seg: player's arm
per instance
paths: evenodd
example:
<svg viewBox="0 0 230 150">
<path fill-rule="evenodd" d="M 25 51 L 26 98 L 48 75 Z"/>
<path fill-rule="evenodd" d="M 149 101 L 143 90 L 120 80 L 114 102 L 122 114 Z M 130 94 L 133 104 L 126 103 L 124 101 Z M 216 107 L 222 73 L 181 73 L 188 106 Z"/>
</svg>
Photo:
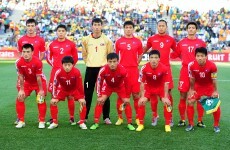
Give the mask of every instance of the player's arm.
<svg viewBox="0 0 230 150">
<path fill-rule="evenodd" d="M 188 97 L 190 98 L 195 96 L 194 95 L 196 92 L 194 88 L 195 84 L 195 79 L 193 73 L 191 69 L 191 65 L 194 63 L 192 61 L 191 64 L 190 62 L 188 66 L 188 70 L 190 81 L 190 88 L 188 93 Z"/>
<path fill-rule="evenodd" d="M 169 81 L 170 83 L 169 78 L 168 71 L 166 71 L 164 75 L 164 84 L 163 82 L 164 86 L 164 98 L 163 96 L 162 101 L 165 105 L 170 106 L 171 104 L 171 103 L 168 97 L 169 85 Z"/>
<path fill-rule="evenodd" d="M 88 54 L 87 49 L 87 43 L 85 38 L 88 38 L 86 37 L 82 39 L 82 57 L 85 63 L 86 63 L 87 58 Z"/>
<path fill-rule="evenodd" d="M 58 76 L 61 70 L 62 69 L 58 69 L 55 73 L 54 78 L 52 85 L 53 85 L 52 94 L 53 98 L 56 99 L 57 97 L 58 92 L 59 80 Z"/>
<path fill-rule="evenodd" d="M 24 84 L 24 78 L 23 74 L 20 74 L 19 72 L 18 80 L 19 78 L 20 89 L 18 93 L 18 96 L 19 100 L 23 100 L 25 97 Z"/>
<path fill-rule="evenodd" d="M 41 46 L 40 53 L 40 60 L 42 61 L 44 59 L 45 55 L 46 48 L 45 44 L 45 40 L 43 39 L 41 39 L 40 42 Z"/>
<path fill-rule="evenodd" d="M 100 97 L 101 95 L 101 90 L 104 79 L 103 74 L 105 68 L 103 68 L 105 67 L 101 68 L 98 75 L 96 84 L 97 96 Z"/>
<path fill-rule="evenodd" d="M 53 66 L 53 54 L 51 49 L 51 45 L 49 44 L 48 43 L 47 50 L 47 54 L 46 59 L 47 63 L 51 66 Z"/>
<path fill-rule="evenodd" d="M 21 57 L 22 51 L 22 43 L 21 45 L 20 38 L 17 43 L 17 45 L 19 57 Z"/>
<path fill-rule="evenodd" d="M 181 53 L 180 44 L 179 42 L 177 46 L 173 46 L 175 47 L 171 49 L 173 50 L 170 54 L 170 58 L 173 59 L 177 59 L 175 58 L 180 57 Z"/>
<path fill-rule="evenodd" d="M 74 60 L 74 65 L 77 63 L 78 59 L 78 50 L 75 44 L 76 43 L 73 43 L 72 52 L 71 51 L 72 55 L 72 56 Z"/>
<path fill-rule="evenodd" d="M 213 71 L 211 74 L 211 76 L 213 83 L 214 92 L 212 93 L 212 97 L 219 97 L 218 91 L 217 88 L 217 79 L 216 81 L 217 77 L 217 70 L 216 66 L 214 66 Z"/>
<path fill-rule="evenodd" d="M 44 94 L 44 92 L 42 84 L 42 77 L 43 73 L 42 72 L 42 66 L 43 68 L 42 63 L 40 60 L 37 65 L 36 72 L 37 83 L 39 88 L 39 90 L 38 94 L 42 96 L 46 96 Z"/>
<path fill-rule="evenodd" d="M 144 71 L 145 66 L 144 65 L 141 69 L 138 81 L 140 82 L 140 96 L 143 97 L 144 97 L 145 89 L 144 85 L 145 87 L 145 81 L 146 83 Z"/>
<path fill-rule="evenodd" d="M 143 47 L 141 41 L 140 42 L 138 50 L 138 65 L 141 61 L 144 53 L 142 52 L 144 52 Z"/>
</svg>

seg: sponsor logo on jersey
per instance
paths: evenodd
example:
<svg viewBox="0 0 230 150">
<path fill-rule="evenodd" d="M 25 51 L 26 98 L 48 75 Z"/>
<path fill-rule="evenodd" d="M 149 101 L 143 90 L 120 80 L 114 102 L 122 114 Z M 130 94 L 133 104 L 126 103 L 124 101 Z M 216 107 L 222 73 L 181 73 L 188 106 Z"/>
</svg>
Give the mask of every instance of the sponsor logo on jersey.
<svg viewBox="0 0 230 150">
<path fill-rule="evenodd" d="M 126 44 L 126 42 L 122 42 L 119 44 Z"/>
<path fill-rule="evenodd" d="M 150 72 L 146 72 L 146 74 L 153 74 Z"/>
<path fill-rule="evenodd" d="M 182 46 L 188 46 L 188 44 L 182 44 Z"/>
<path fill-rule="evenodd" d="M 195 72 L 199 72 L 199 70 L 192 70 Z"/>
<path fill-rule="evenodd" d="M 103 43 L 101 43 L 100 46 L 105 46 L 105 44 Z"/>
<path fill-rule="evenodd" d="M 60 48 L 58 46 L 54 46 L 53 48 Z"/>
<path fill-rule="evenodd" d="M 158 40 L 154 40 L 153 42 L 160 42 Z"/>
</svg>

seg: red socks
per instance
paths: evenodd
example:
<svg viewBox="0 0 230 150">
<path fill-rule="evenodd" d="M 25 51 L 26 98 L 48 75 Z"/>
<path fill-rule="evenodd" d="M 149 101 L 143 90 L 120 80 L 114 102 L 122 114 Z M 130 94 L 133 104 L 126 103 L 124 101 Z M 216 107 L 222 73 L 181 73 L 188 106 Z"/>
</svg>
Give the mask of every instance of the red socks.
<svg viewBox="0 0 230 150">
<path fill-rule="evenodd" d="M 131 124 L 132 122 L 132 109 L 130 105 L 130 103 L 128 103 L 125 107 L 125 112 L 128 124 Z"/>
<path fill-rule="evenodd" d="M 158 112 L 157 108 L 158 104 L 158 99 L 156 95 L 155 95 L 151 97 L 150 101 L 151 105 L 152 113 L 153 116 L 151 117 L 156 118 L 158 116 Z"/>
<path fill-rule="evenodd" d="M 117 108 L 118 117 L 122 119 L 123 118 L 122 115 L 122 111 L 119 110 L 120 107 L 123 102 L 120 97 L 117 99 L 116 110 Z"/>
<path fill-rule="evenodd" d="M 83 107 L 79 114 L 80 114 L 80 120 L 79 124 L 81 124 L 85 122 L 86 110 L 87 110 L 86 106 L 83 106 Z"/>
<path fill-rule="evenodd" d="M 25 103 L 24 102 L 20 102 L 17 98 L 16 100 L 16 109 L 17 115 L 19 120 L 24 122 L 25 108 Z"/>
<path fill-rule="evenodd" d="M 70 118 L 74 118 L 75 104 L 75 103 L 74 99 L 68 99 L 68 107 Z"/>
<path fill-rule="evenodd" d="M 99 123 L 99 121 L 102 111 L 103 105 L 99 105 L 97 104 L 95 108 L 94 117 L 94 123 Z"/>
<path fill-rule="evenodd" d="M 138 113 L 140 124 L 144 124 L 145 110 L 145 105 L 141 105 L 140 107 L 139 105 Z"/>
<path fill-rule="evenodd" d="M 186 104 L 186 99 L 182 99 L 181 97 L 178 107 L 179 111 L 181 119 L 181 120 L 185 120 Z"/>
<path fill-rule="evenodd" d="M 203 116 L 204 112 L 204 110 L 202 106 L 198 101 L 197 103 L 197 109 L 198 117 L 198 121 L 202 121 Z"/>
<path fill-rule="evenodd" d="M 53 120 L 54 123 L 57 124 L 58 124 L 57 113 L 58 115 L 58 107 L 55 105 L 50 104 L 50 110 L 51 116 Z"/>
<path fill-rule="evenodd" d="M 47 109 L 46 101 L 45 101 L 41 104 L 37 104 L 39 112 L 39 122 L 45 122 L 46 111 Z"/>
<path fill-rule="evenodd" d="M 220 107 L 219 107 L 216 112 L 213 113 L 214 121 L 214 127 L 217 126 L 219 126 L 219 122 L 221 113 Z"/>
<path fill-rule="evenodd" d="M 194 106 L 192 105 L 188 105 L 187 108 L 187 114 L 188 120 L 190 125 L 194 126 Z"/>
</svg>

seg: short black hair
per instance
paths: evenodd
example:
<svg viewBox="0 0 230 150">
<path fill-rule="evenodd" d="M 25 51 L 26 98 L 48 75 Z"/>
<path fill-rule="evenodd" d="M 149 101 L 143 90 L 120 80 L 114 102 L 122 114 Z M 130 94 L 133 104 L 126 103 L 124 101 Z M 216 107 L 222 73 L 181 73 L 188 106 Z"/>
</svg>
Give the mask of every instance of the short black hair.
<svg viewBox="0 0 230 150">
<path fill-rule="evenodd" d="M 119 60 L 119 56 L 115 53 L 109 53 L 107 56 L 107 61 L 110 60 L 115 59 Z"/>
<path fill-rule="evenodd" d="M 161 19 L 157 21 L 157 26 L 159 23 L 160 22 L 164 22 L 166 25 L 167 27 L 167 21 L 163 19 Z"/>
<path fill-rule="evenodd" d="M 208 53 L 206 48 L 204 47 L 198 47 L 200 48 L 196 48 L 195 52 L 195 56 L 197 53 L 201 53 L 205 55 L 206 56 L 207 56 L 207 52 Z"/>
<path fill-rule="evenodd" d="M 31 23 L 35 23 L 33 24 L 37 25 L 37 23 L 35 19 L 31 18 L 26 21 L 26 25 Z"/>
<path fill-rule="evenodd" d="M 131 21 L 125 21 L 123 27 L 124 29 L 126 25 L 132 25 L 134 29 L 135 26 L 133 22 Z"/>
<path fill-rule="evenodd" d="M 198 29 L 198 26 L 196 22 L 193 21 L 189 22 L 186 26 L 186 28 L 187 30 L 189 25 L 193 25 L 197 28 L 195 29 Z"/>
<path fill-rule="evenodd" d="M 160 57 L 160 52 L 157 50 L 151 50 L 149 53 L 149 57 L 152 55 L 158 55 L 159 59 Z"/>
<path fill-rule="evenodd" d="M 94 18 L 92 21 L 92 26 L 94 22 L 95 23 L 101 23 L 102 26 L 103 22 L 100 18 Z"/>
<path fill-rule="evenodd" d="M 62 59 L 62 64 L 67 63 L 69 63 L 74 64 L 74 60 L 72 56 L 64 56 Z"/>
<path fill-rule="evenodd" d="M 67 27 L 63 24 L 61 24 L 57 26 L 56 31 L 60 28 L 66 29 L 64 30 L 67 31 Z"/>
<path fill-rule="evenodd" d="M 22 49 L 27 49 L 30 48 L 33 52 L 34 50 L 34 48 L 32 44 L 26 43 L 28 44 L 24 44 L 22 47 Z"/>
</svg>

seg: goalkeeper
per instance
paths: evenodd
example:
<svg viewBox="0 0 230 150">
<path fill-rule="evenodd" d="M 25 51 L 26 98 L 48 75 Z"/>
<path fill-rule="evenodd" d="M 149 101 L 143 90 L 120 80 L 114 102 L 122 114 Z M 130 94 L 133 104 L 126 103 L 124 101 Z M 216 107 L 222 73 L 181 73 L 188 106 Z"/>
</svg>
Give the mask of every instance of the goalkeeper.
<svg viewBox="0 0 230 150">
<path fill-rule="evenodd" d="M 196 60 L 189 63 L 188 68 L 190 80 L 190 88 L 188 100 L 187 112 L 189 124 L 185 130 L 190 131 L 194 130 L 194 124 L 193 120 L 194 116 L 194 103 L 202 97 L 200 96 L 204 96 L 216 98 L 215 100 L 218 101 L 218 95 L 216 79 L 217 77 L 217 68 L 215 64 L 207 59 L 207 49 L 203 47 L 202 47 L 195 49 L 195 54 Z M 220 116 L 220 107 L 218 106 L 219 102 L 214 102 L 217 104 L 215 113 L 214 111 L 213 113 L 214 121 L 214 132 L 217 132 L 216 133 L 220 132 L 219 124 Z M 209 102 L 205 104 L 209 105 Z"/>
</svg>

